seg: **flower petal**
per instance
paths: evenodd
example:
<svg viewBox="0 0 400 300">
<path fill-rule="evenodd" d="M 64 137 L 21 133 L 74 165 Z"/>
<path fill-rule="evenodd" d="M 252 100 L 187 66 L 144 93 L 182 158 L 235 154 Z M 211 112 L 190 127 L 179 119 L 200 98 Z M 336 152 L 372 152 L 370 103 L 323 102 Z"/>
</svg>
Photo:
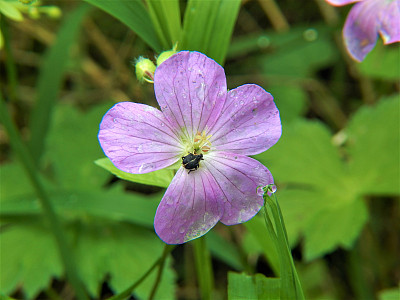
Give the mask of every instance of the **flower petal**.
<svg viewBox="0 0 400 300">
<path fill-rule="evenodd" d="M 388 44 L 400 41 L 400 0 L 396 0 L 386 4 L 386 6 L 384 2 L 380 4 L 385 6 L 380 10 L 379 18 L 381 23 L 379 31 L 385 44 Z"/>
<path fill-rule="evenodd" d="M 215 122 L 218 115 L 219 115 L 226 98 L 227 88 L 225 74 L 223 68 L 214 61 L 203 54 L 196 52 L 181 51 L 165 61 L 156 69 L 154 81 L 155 94 L 158 102 L 165 116 L 174 127 L 181 129 L 186 138 L 192 141 L 196 132 L 202 132 L 207 125 L 209 129 Z"/>
<path fill-rule="evenodd" d="M 337 6 L 341 6 L 356 2 L 363 1 L 361 0 L 327 0 L 325 1 L 332 5 Z"/>
<path fill-rule="evenodd" d="M 222 209 L 221 205 L 223 197 L 221 192 L 209 171 L 204 168 L 194 171 L 188 174 L 188 170 L 181 167 L 176 174 L 159 205 L 156 213 L 154 222 L 155 230 L 159 237 L 165 242 L 169 244 L 180 244 L 204 235 L 218 222 L 222 215 Z"/>
<path fill-rule="evenodd" d="M 266 150 L 275 144 L 279 139 L 281 135 L 281 123 L 278 109 L 275 105 L 272 96 L 258 85 L 248 84 L 229 91 L 228 96 L 220 116 L 217 122 L 209 132 L 212 136 L 210 139 L 213 150 L 219 150 L 248 155 L 258 154 Z"/>
<path fill-rule="evenodd" d="M 115 105 L 106 113 L 101 122 L 98 138 L 103 150 L 117 168 L 126 172 L 139 174 L 146 173 L 164 168 L 174 163 L 180 159 L 180 154 L 182 150 L 179 142 L 173 131 L 171 126 L 160 111 L 150 106 L 131 102 L 123 102 Z"/>
<path fill-rule="evenodd" d="M 358 61 L 362 61 L 368 53 L 372 50 L 375 45 L 377 40 L 379 27 L 380 27 L 379 12 L 381 8 L 378 1 L 374 0 L 366 0 L 353 6 L 346 20 L 343 30 L 343 36 L 346 47 L 351 56 Z"/>
<path fill-rule="evenodd" d="M 231 225 L 245 222 L 252 218 L 260 209 L 263 205 L 263 197 L 257 193 L 257 187 L 264 186 L 273 183 L 273 178 L 268 169 L 259 162 L 246 156 L 224 152 L 212 152 L 206 156 L 203 163 L 213 176 L 218 184 L 224 195 L 224 213 L 220 221 L 227 225 Z"/>
</svg>

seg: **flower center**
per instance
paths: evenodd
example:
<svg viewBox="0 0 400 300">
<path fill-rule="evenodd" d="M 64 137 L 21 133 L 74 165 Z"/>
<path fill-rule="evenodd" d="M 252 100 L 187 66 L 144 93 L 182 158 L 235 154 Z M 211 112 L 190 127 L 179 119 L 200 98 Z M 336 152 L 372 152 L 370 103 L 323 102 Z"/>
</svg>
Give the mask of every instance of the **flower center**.
<svg viewBox="0 0 400 300">
<path fill-rule="evenodd" d="M 207 153 L 211 148 L 211 143 L 209 140 L 211 136 L 212 135 L 209 135 L 207 136 L 205 131 L 201 132 L 203 133 L 197 132 L 197 133 L 194 138 L 193 150 L 194 154 L 200 154 Z"/>
</svg>

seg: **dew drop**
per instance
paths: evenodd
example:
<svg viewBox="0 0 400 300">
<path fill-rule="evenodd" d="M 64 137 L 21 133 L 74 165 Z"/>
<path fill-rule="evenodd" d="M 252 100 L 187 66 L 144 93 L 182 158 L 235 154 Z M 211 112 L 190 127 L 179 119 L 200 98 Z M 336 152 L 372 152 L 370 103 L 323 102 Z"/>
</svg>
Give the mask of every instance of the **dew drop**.
<svg viewBox="0 0 400 300">
<path fill-rule="evenodd" d="M 162 128 L 164 126 L 166 125 L 163 123 L 161 123 Z"/>
<path fill-rule="evenodd" d="M 117 122 L 117 119 L 115 118 L 114 117 L 113 122 Z"/>
<path fill-rule="evenodd" d="M 244 105 L 244 101 L 242 100 L 240 100 L 240 105 Z"/>
<path fill-rule="evenodd" d="M 182 226 L 179 230 L 179 231 L 182 235 L 185 231 L 185 228 L 183 227 Z"/>
<path fill-rule="evenodd" d="M 264 190 L 262 186 L 258 186 L 260 187 L 257 187 L 257 193 L 259 196 L 263 196 L 264 194 Z"/>
</svg>

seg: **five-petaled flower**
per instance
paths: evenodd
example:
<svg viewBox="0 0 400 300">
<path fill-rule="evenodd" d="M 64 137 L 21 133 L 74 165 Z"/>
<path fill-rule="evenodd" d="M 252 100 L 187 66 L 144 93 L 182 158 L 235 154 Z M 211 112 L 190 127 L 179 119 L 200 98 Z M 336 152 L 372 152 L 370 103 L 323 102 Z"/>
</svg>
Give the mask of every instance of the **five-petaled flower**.
<svg viewBox="0 0 400 300">
<path fill-rule="evenodd" d="M 170 244 L 180 244 L 203 235 L 219 221 L 227 225 L 242 223 L 252 218 L 263 205 L 263 199 L 256 187 L 273 183 L 272 175 L 267 168 L 257 161 L 247 156 L 263 152 L 276 143 L 281 135 L 281 125 L 279 112 L 274 103 L 273 97 L 258 85 L 251 84 L 243 85 L 228 92 L 223 68 L 213 60 L 198 52 L 181 51 L 163 62 L 155 71 L 154 81 L 155 95 L 162 111 L 147 105 L 130 102 L 118 103 L 107 112 L 100 125 L 99 140 L 103 150 L 117 168 L 128 173 L 142 174 L 162 169 L 173 165 L 179 168 L 158 207 L 154 222 L 156 232 L 163 241 Z"/>
<path fill-rule="evenodd" d="M 366 56 L 374 47 L 378 37 L 379 32 L 385 44 L 389 44 L 400 41 L 400 0 L 325 0 L 329 3 L 336 6 L 340 6 L 359 1 L 351 10 L 346 20 L 343 30 L 343 36 L 346 47 L 351 56 L 358 61 L 362 61 Z"/>
</svg>

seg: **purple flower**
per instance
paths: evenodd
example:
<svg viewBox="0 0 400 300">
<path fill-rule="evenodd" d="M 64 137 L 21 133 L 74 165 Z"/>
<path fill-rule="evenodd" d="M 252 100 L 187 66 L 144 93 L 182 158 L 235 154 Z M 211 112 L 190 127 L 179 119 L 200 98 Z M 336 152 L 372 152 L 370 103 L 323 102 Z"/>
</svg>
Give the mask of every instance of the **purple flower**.
<svg viewBox="0 0 400 300">
<path fill-rule="evenodd" d="M 400 0 L 326 0 L 329 4 L 340 6 L 355 2 L 359 2 L 351 9 L 344 26 L 343 33 L 345 44 L 352 57 L 358 61 L 362 61 L 368 53 L 372 50 L 376 43 L 379 32 L 385 44 L 389 44 L 400 41 Z"/>
<path fill-rule="evenodd" d="M 263 205 L 263 198 L 257 191 L 257 187 L 273 183 L 272 175 L 261 163 L 247 156 L 263 152 L 276 143 L 281 135 L 281 124 L 278 110 L 273 101 L 273 97 L 258 85 L 249 84 L 227 91 L 226 79 L 223 68 L 214 61 L 201 53 L 184 51 L 176 54 L 164 62 L 156 69 L 154 79 L 155 95 L 162 111 L 147 105 L 129 102 L 118 103 L 107 112 L 100 125 L 99 140 L 104 151 L 116 167 L 126 172 L 139 174 L 146 173 L 172 166 L 178 170 L 160 203 L 156 212 L 154 224 L 156 232 L 163 241 L 170 244 L 180 244 L 204 235 L 208 231 L 219 221 L 227 225 L 242 223 L 252 218 Z"/>
</svg>

